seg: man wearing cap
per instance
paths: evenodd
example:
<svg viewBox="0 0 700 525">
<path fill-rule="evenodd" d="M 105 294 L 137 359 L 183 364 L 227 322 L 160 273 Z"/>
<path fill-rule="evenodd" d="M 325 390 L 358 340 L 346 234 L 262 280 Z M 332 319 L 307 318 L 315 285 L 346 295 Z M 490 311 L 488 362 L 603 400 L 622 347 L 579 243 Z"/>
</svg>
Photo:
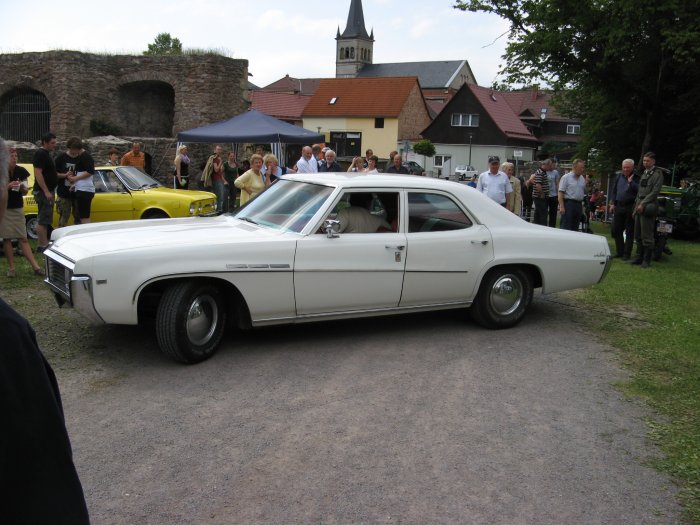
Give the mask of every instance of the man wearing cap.
<svg viewBox="0 0 700 525">
<path fill-rule="evenodd" d="M 489 170 L 480 175 L 476 187 L 477 191 L 480 191 L 500 205 L 507 208 L 507 201 L 506 194 L 513 192 L 508 176 L 499 170 L 500 162 L 499 156 L 489 156 Z"/>
<path fill-rule="evenodd" d="M 637 243 L 637 254 L 632 264 L 639 265 L 643 268 L 649 268 L 654 248 L 654 230 L 656 218 L 658 211 L 658 196 L 664 181 L 664 175 L 660 168 L 655 165 L 655 153 L 647 152 L 643 158 L 643 165 L 645 169 L 639 181 L 639 188 L 634 205 L 634 236 Z"/>
</svg>

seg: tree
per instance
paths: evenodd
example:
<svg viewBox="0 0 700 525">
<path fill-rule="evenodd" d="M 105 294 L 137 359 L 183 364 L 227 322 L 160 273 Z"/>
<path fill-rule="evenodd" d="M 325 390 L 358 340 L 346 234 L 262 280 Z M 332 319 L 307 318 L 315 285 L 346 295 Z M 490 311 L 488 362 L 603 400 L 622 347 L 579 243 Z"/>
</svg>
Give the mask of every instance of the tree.
<svg viewBox="0 0 700 525">
<path fill-rule="evenodd" d="M 169 33 L 161 33 L 156 36 L 153 44 L 148 44 L 148 50 L 143 52 L 144 55 L 182 55 L 182 44 L 178 38 L 172 38 Z"/>
<path fill-rule="evenodd" d="M 695 64 L 700 54 L 700 3 L 676 0 L 481 0 L 456 1 L 455 9 L 493 13 L 510 22 L 509 40 L 501 72 L 510 84 L 545 81 L 559 94 L 554 101 L 559 109 L 582 119 L 583 140 L 580 146 L 579 156 L 595 148 L 599 160 L 616 169 L 622 159 L 654 149 L 662 163 L 669 165 L 679 159 L 688 166 L 699 166 L 700 159 L 700 73 Z"/>
<path fill-rule="evenodd" d="M 413 150 L 415 153 L 423 155 L 425 157 L 432 157 L 436 154 L 436 149 L 433 143 L 428 139 L 424 139 L 417 142 L 413 145 Z M 423 165 L 425 170 L 425 159 Z"/>
<path fill-rule="evenodd" d="M 432 157 L 436 154 L 436 149 L 433 143 L 428 139 L 424 139 L 417 142 L 413 145 L 413 150 L 415 153 L 423 155 L 428 157 Z"/>
</svg>

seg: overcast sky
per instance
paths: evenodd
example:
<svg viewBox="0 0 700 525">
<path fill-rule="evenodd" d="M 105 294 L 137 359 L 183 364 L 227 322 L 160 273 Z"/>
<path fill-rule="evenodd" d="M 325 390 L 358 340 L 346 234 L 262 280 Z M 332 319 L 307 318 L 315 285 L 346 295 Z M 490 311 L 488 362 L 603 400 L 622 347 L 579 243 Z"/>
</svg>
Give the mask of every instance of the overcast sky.
<svg viewBox="0 0 700 525">
<path fill-rule="evenodd" d="M 288 74 L 296 78 L 335 77 L 335 38 L 338 27 L 344 31 L 351 0 L 269 0 L 265 1 L 237 0 L 163 0 L 109 2 L 97 0 L 64 3 L 44 0 L 34 0 L 28 4 L 1 0 L 3 22 L 10 21 L 0 32 L 0 54 L 61 49 L 118 54 L 141 54 L 159 33 L 165 32 L 180 39 L 184 48 L 214 49 L 233 58 L 248 59 L 251 82 L 262 87 Z M 478 84 L 489 87 L 496 77 L 506 43 L 507 24 L 496 16 L 458 11 L 452 8 L 453 0 L 362 0 L 367 31 L 374 30 L 374 63 L 447 60 L 468 60 Z"/>
</svg>

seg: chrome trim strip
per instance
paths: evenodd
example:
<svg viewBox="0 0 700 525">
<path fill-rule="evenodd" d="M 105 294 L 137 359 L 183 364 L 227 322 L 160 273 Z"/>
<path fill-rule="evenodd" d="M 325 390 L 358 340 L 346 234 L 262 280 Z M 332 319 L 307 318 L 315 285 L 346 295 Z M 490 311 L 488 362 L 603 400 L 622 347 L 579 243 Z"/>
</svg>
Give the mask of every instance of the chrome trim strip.
<svg viewBox="0 0 700 525">
<path fill-rule="evenodd" d="M 309 322 L 327 320 L 337 320 L 363 317 L 389 315 L 403 314 L 439 310 L 456 309 L 465 308 L 471 306 L 472 301 L 462 301 L 464 302 L 445 303 L 428 305 L 370 309 L 366 310 L 358 310 L 312 314 L 305 314 L 294 317 L 281 317 L 256 319 L 252 320 L 252 326 L 257 327 L 269 325 Z"/>
</svg>

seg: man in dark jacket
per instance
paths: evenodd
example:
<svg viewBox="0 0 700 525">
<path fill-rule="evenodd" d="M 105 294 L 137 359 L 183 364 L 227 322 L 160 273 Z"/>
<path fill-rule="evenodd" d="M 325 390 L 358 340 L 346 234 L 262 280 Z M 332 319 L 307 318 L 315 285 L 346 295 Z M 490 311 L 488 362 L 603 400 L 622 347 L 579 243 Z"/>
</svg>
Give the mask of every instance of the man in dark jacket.
<svg viewBox="0 0 700 525">
<path fill-rule="evenodd" d="M 3 502 L 0 522 L 11 524 L 88 524 L 89 520 L 82 487 L 73 463 L 71 447 L 65 424 L 60 394 L 54 373 L 38 347 L 34 331 L 26 320 L 0 298 L 0 413 L 2 417 L 2 430 L 0 434 L 0 492 Z M 7 201 L 8 159 L 6 143 L 0 138 L 0 222 L 4 215 Z"/>
<path fill-rule="evenodd" d="M 631 257 L 632 248 L 634 243 L 634 220 L 633 215 L 635 199 L 639 188 L 639 178 L 634 169 L 634 161 L 626 158 L 622 163 L 622 169 L 618 172 L 612 183 L 609 197 L 610 211 L 613 215 L 612 230 L 612 236 L 616 245 L 616 252 L 614 256 L 627 260 Z"/>
<path fill-rule="evenodd" d="M 324 159 L 319 164 L 318 172 L 340 172 L 344 171 L 341 167 L 336 160 L 336 155 L 334 151 L 329 148 L 325 153 Z"/>
</svg>

